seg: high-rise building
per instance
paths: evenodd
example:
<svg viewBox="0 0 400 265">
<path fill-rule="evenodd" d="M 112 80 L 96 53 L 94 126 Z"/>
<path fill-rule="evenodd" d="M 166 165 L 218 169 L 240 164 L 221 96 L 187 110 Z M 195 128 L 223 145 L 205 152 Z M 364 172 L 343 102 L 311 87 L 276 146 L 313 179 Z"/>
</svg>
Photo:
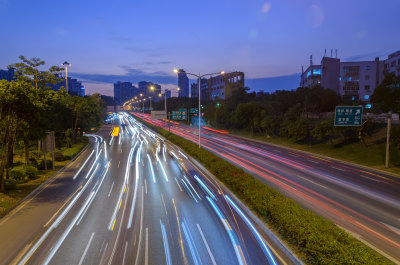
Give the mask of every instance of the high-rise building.
<svg viewBox="0 0 400 265">
<path fill-rule="evenodd" d="M 384 63 L 384 72 L 385 74 L 392 73 L 399 77 L 400 73 L 400 50 L 398 51 L 393 53 L 388 56 Z"/>
<path fill-rule="evenodd" d="M 8 81 L 12 81 L 14 78 L 14 73 L 15 73 L 14 69 L 8 69 L 6 70 L 0 70 L 0 80 L 3 80 L 4 79 Z"/>
<path fill-rule="evenodd" d="M 310 59 L 310 66 L 302 73 L 301 78 L 300 86 L 305 87 L 311 87 L 319 84 L 323 87 L 332 90 L 341 95 L 343 99 L 350 100 L 355 100 L 368 101 L 376 86 L 378 86 L 382 81 L 384 77 L 384 62 L 376 58 L 372 61 L 341 62 L 340 59 L 324 56 L 321 61 L 321 65 L 313 65 Z"/>
<path fill-rule="evenodd" d="M 118 82 L 114 84 L 114 100 L 117 105 L 121 105 L 126 101 L 127 101 L 133 98 L 136 94 L 137 88 L 130 82 L 122 82 L 118 81 Z"/>
<path fill-rule="evenodd" d="M 222 100 L 229 99 L 232 95 L 233 91 L 237 90 L 240 88 L 244 88 L 244 73 L 242 72 L 234 71 L 236 72 L 227 73 L 223 74 L 213 77 L 210 78 L 210 84 L 209 82 L 211 96 L 210 98 L 211 100 L 220 99 L 224 99 Z"/>
<path fill-rule="evenodd" d="M 201 100 L 205 101 L 209 101 L 211 99 L 210 88 L 210 80 L 205 78 L 202 78 L 200 83 L 201 99 Z M 198 81 L 197 83 L 191 84 L 191 97 L 194 98 L 198 98 Z"/>
<path fill-rule="evenodd" d="M 178 86 L 180 90 L 179 91 L 179 97 L 189 97 L 189 79 L 187 76 L 186 72 L 182 69 L 180 69 L 178 73 Z"/>
<path fill-rule="evenodd" d="M 161 86 L 158 84 L 157 84 L 150 82 L 142 81 L 138 83 L 138 94 L 142 94 L 145 97 L 152 97 L 152 100 L 157 101 L 159 97 L 158 96 L 161 92 Z M 134 95 L 137 96 L 139 95 Z"/>
</svg>

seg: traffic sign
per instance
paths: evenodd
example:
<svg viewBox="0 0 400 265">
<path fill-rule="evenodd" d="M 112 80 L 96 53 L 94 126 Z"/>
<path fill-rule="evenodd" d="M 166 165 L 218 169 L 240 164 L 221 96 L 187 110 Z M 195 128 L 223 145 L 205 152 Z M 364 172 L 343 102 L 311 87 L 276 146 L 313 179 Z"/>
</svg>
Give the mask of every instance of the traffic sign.
<svg viewBox="0 0 400 265">
<path fill-rule="evenodd" d="M 198 108 L 190 108 L 190 114 L 198 114 Z"/>
<path fill-rule="evenodd" d="M 362 106 L 337 106 L 335 110 L 335 115 L 334 126 L 361 126 L 362 122 Z"/>
<path fill-rule="evenodd" d="M 186 120 L 186 115 L 187 113 L 185 108 L 184 111 L 179 111 L 181 110 L 176 111 L 172 111 L 172 120 Z"/>
</svg>

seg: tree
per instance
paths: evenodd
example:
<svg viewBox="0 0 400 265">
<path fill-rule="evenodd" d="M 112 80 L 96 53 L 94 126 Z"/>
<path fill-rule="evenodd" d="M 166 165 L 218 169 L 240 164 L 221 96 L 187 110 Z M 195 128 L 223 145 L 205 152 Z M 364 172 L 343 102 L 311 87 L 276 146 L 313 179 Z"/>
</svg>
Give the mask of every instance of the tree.
<svg viewBox="0 0 400 265">
<path fill-rule="evenodd" d="M 36 89 L 40 88 L 43 89 L 48 88 L 49 84 L 55 85 L 63 80 L 57 76 L 65 69 L 60 67 L 54 66 L 50 67 L 48 71 L 41 71 L 37 68 L 44 65 L 45 61 L 35 57 L 30 59 L 26 59 L 22 54 L 19 58 L 21 62 L 9 65 L 8 68 L 15 69 L 15 74 L 17 79 L 20 80 L 30 82 L 34 84 Z"/>
<path fill-rule="evenodd" d="M 249 102 L 247 103 L 243 103 L 239 104 L 234 112 L 233 117 L 234 123 L 237 127 L 238 128 L 243 128 L 250 129 L 252 134 L 254 133 L 255 122 L 258 118 L 259 121 L 260 110 L 261 112 L 260 106 L 255 102 Z"/>
<path fill-rule="evenodd" d="M 329 141 L 331 142 L 331 138 L 333 131 L 334 127 L 333 125 L 333 121 L 329 120 L 325 120 L 318 123 L 311 132 L 311 135 L 316 138 L 320 141 L 325 137 L 329 137 Z"/>
<path fill-rule="evenodd" d="M 396 76 L 393 74 L 388 74 L 385 78 L 381 84 L 375 88 L 373 95 L 371 95 L 371 102 L 373 103 L 373 107 L 375 111 L 381 111 L 386 112 L 391 111 L 400 112 L 400 76 Z"/>
<path fill-rule="evenodd" d="M 17 80 L 9 82 L 5 80 L 0 80 L 0 129 L 1 133 L 0 144 L 0 189 L 4 190 L 4 171 L 6 171 L 6 177 L 10 176 L 8 172 L 12 165 L 13 150 L 17 137 L 17 133 L 18 125 L 22 122 L 29 123 L 29 114 L 34 113 L 38 110 L 42 109 L 44 105 L 42 101 L 38 90 L 34 88 L 31 84 L 25 81 Z"/>
</svg>

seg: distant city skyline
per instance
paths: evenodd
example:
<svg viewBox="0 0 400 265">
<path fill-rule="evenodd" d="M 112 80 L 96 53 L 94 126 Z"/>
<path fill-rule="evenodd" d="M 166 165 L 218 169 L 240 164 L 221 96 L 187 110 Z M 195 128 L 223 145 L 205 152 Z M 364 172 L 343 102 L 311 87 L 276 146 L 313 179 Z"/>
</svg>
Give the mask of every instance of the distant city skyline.
<svg viewBox="0 0 400 265">
<path fill-rule="evenodd" d="M 7 65 L 17 62 L 19 54 L 29 58 L 38 57 L 47 62 L 45 66 L 57 65 L 66 60 L 72 64 L 69 70 L 70 77 L 82 80 L 88 94 L 99 92 L 106 95 L 113 95 L 113 83 L 129 81 L 136 85 L 142 80 L 161 84 L 162 90 L 177 88 L 177 76 L 171 71 L 175 68 L 181 68 L 194 73 L 209 73 L 223 70 L 228 72 L 241 71 L 245 73 L 247 86 L 254 90 L 294 89 L 299 86 L 301 66 L 308 67 L 310 54 L 319 61 L 326 51 L 338 49 L 338 56 L 342 61 L 355 60 L 373 60 L 376 56 L 386 60 L 387 55 L 399 50 L 400 38 L 398 34 L 400 0 L 379 1 L 343 0 L 336 1 L 306 0 L 254 1 L 246 2 L 235 0 L 189 2 L 181 0 L 170 2 L 160 1 L 144 2 L 121 1 L 112 4 L 108 1 L 82 1 L 70 0 L 68 4 L 46 0 L 37 3 L 27 0 L 16 1 L 4 0 L 0 2 L 0 24 L 13 26 L 3 27 L 1 37 L 0 69 L 6 69 Z"/>
</svg>

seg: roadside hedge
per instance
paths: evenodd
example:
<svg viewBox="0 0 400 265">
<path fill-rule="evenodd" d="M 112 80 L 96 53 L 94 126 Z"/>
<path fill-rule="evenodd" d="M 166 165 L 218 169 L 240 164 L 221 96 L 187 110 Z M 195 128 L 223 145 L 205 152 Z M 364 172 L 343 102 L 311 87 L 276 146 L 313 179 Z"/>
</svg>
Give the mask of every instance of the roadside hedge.
<svg viewBox="0 0 400 265">
<path fill-rule="evenodd" d="M 160 134 L 173 143 L 179 146 L 191 156 L 201 163 L 222 182 L 241 200 L 266 223 L 279 234 L 282 239 L 293 249 L 300 259 L 307 264 L 375 264 L 393 264 L 371 249 L 338 227 L 332 222 L 317 215 L 310 211 L 303 208 L 297 204 L 291 199 L 285 197 L 277 191 L 268 186 L 244 171 L 203 148 L 199 149 L 198 145 L 190 141 L 176 135 L 136 117 L 140 121 L 147 126 Z"/>
</svg>

